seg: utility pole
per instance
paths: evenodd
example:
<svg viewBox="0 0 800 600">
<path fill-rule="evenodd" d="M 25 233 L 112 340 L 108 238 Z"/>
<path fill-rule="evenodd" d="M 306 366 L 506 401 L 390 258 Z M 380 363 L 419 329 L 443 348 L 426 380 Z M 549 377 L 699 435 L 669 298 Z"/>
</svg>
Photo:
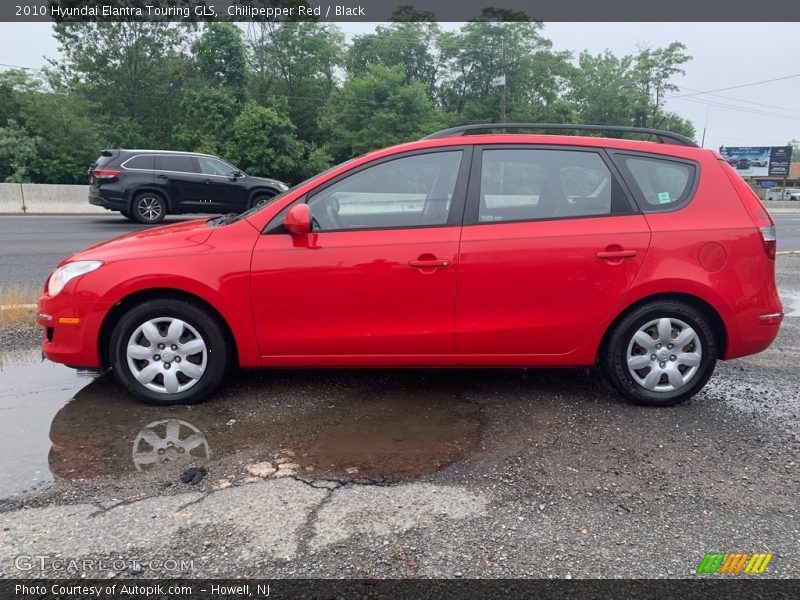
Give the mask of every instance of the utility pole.
<svg viewBox="0 0 800 600">
<path fill-rule="evenodd" d="M 507 90 L 506 73 L 507 69 L 506 58 L 505 35 L 505 30 L 501 39 L 502 59 L 501 67 L 502 73 L 502 84 L 500 106 L 500 123 L 506 123 L 506 108 Z"/>
<path fill-rule="evenodd" d="M 702 136 L 701 147 L 704 147 L 704 145 L 706 134 L 710 109 L 710 105 L 707 105 L 707 112 Z"/>
</svg>

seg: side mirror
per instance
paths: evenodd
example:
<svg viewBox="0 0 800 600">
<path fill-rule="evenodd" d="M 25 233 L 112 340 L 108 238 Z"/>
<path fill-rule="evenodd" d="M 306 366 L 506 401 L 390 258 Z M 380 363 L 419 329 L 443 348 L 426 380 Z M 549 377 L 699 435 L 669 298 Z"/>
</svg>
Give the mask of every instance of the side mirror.
<svg viewBox="0 0 800 600">
<path fill-rule="evenodd" d="M 238 170 L 235 170 L 230 173 L 229 177 L 231 180 L 235 180 L 243 176 L 243 172 Z"/>
<path fill-rule="evenodd" d="M 284 218 L 283 223 L 284 228 L 292 235 L 305 235 L 311 232 L 312 228 L 312 217 L 310 209 L 306 203 L 299 203 L 291 208 Z"/>
</svg>

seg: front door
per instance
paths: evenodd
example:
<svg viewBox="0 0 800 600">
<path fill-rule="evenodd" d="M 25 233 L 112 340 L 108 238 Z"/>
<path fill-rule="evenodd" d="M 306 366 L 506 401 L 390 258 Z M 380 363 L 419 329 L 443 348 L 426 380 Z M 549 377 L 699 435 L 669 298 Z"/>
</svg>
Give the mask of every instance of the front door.
<svg viewBox="0 0 800 600">
<path fill-rule="evenodd" d="M 459 148 L 382 158 L 324 185 L 305 197 L 314 218 L 314 231 L 302 240 L 281 230 L 263 234 L 255 247 L 252 262 L 252 303 L 259 342 L 265 364 L 302 364 L 312 357 L 329 357 L 326 362 L 336 365 L 336 357 L 352 357 L 342 361 L 351 364 L 356 355 L 362 364 L 380 364 L 393 356 L 405 355 L 410 362 L 415 355 L 440 355 L 453 353 L 453 322 L 459 239 L 468 165 L 467 151 Z"/>
<path fill-rule="evenodd" d="M 561 364 L 560 358 L 570 355 L 594 336 L 621 294 L 630 287 L 642 264 L 650 241 L 650 231 L 644 217 L 637 213 L 601 151 L 574 149 L 487 146 L 476 152 L 460 253 L 456 318 L 456 354 L 519 355 L 521 364 L 530 364 L 523 357 L 532 355 L 553 357 L 538 362 Z"/>
</svg>

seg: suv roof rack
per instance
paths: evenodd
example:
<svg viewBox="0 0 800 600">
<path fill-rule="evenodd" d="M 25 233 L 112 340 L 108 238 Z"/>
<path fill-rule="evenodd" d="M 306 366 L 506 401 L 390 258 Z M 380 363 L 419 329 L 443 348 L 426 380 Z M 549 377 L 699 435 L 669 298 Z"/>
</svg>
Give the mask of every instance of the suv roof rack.
<svg viewBox="0 0 800 600">
<path fill-rule="evenodd" d="M 632 133 L 652 135 L 662 143 L 685 146 L 698 147 L 696 143 L 683 135 L 663 130 L 625 126 L 576 124 L 521 123 L 485 123 L 483 124 L 468 124 L 438 131 L 423 138 L 423 140 L 462 136 L 466 134 L 478 131 L 520 129 L 569 131 L 573 130 L 582 131 L 591 131 L 609 133 Z"/>
</svg>

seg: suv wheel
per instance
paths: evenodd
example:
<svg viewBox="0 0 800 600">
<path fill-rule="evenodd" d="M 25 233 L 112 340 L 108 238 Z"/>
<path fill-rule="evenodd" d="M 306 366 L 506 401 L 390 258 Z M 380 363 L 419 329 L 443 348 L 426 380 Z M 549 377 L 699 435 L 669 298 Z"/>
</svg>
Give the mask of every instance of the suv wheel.
<svg viewBox="0 0 800 600">
<path fill-rule="evenodd" d="M 612 385 L 628 399 L 636 403 L 654 406 L 669 406 L 685 401 L 701 390 L 712 374 L 718 357 L 718 348 L 714 333 L 708 318 L 692 306 L 678 301 L 660 301 L 643 305 L 624 317 L 612 330 L 602 351 L 600 361 L 603 372 Z"/>
<path fill-rule="evenodd" d="M 110 343 L 111 367 L 118 381 L 134 395 L 148 403 L 160 405 L 189 404 L 198 402 L 209 396 L 222 384 L 230 362 L 227 338 L 216 317 L 202 308 L 185 301 L 167 299 L 147 302 L 134 307 L 123 316 L 114 328 Z"/>
<path fill-rule="evenodd" d="M 166 204 L 163 198 L 155 193 L 146 192 L 136 196 L 133 202 L 133 210 L 132 215 L 135 220 L 144 224 L 153 224 L 160 223 L 164 218 L 166 214 Z"/>
<path fill-rule="evenodd" d="M 270 199 L 274 197 L 274 194 L 262 194 L 257 195 L 253 197 L 248 206 L 248 209 L 251 209 L 270 200 Z"/>
</svg>

